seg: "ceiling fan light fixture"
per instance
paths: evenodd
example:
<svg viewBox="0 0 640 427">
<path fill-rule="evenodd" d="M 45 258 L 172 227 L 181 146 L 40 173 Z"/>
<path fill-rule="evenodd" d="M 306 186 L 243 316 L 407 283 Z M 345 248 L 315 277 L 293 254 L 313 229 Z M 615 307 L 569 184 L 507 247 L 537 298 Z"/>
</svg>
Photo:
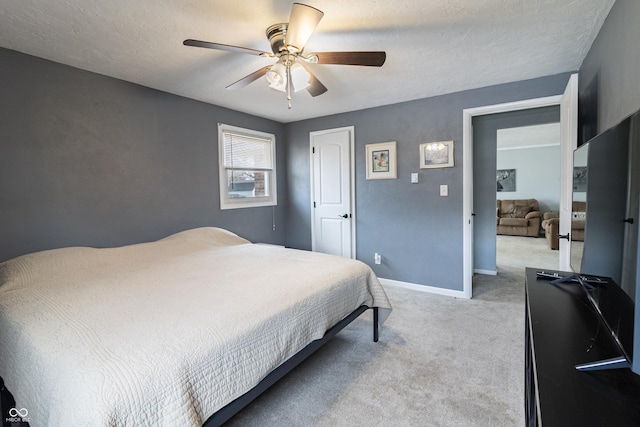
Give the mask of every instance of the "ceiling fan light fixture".
<svg viewBox="0 0 640 427">
<path fill-rule="evenodd" d="M 286 83 L 283 82 L 282 84 L 270 84 L 269 87 L 280 92 L 286 92 Z"/>
<path fill-rule="evenodd" d="M 291 78 L 291 88 L 296 92 L 305 89 L 309 86 L 310 75 L 302 65 L 296 62 L 292 63 L 280 61 L 275 64 L 267 71 L 265 76 L 269 84 L 269 87 L 278 91 L 283 92 L 287 92 L 287 73 L 289 73 Z"/>
<path fill-rule="evenodd" d="M 286 84 L 286 73 L 287 73 L 285 65 L 279 61 L 272 66 L 266 73 L 266 78 L 270 85 L 270 87 L 276 88 L 276 89 L 280 87 L 284 88 Z"/>
<path fill-rule="evenodd" d="M 291 77 L 291 81 L 294 91 L 297 92 L 303 89 L 306 89 L 310 84 L 309 82 L 310 78 L 309 74 L 302 65 L 296 62 L 290 68 Z"/>
</svg>

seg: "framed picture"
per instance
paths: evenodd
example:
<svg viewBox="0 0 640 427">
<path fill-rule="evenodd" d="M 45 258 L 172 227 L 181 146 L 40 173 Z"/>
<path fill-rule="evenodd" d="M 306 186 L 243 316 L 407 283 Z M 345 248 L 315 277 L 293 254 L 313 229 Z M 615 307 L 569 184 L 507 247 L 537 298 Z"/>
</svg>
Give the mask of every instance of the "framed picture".
<svg viewBox="0 0 640 427">
<path fill-rule="evenodd" d="M 586 192 L 587 178 L 587 166 L 575 166 L 573 169 L 573 192 Z"/>
<path fill-rule="evenodd" d="M 366 180 L 381 179 L 397 179 L 397 166 L 396 143 L 396 141 L 389 142 L 370 144 L 366 144 Z"/>
<path fill-rule="evenodd" d="M 420 169 L 429 168 L 437 168 L 454 167 L 454 155 L 453 150 L 454 146 L 453 141 L 441 141 L 437 142 L 432 142 L 420 144 Z"/>
<path fill-rule="evenodd" d="M 516 169 L 500 169 L 496 171 L 497 192 L 516 192 Z"/>
</svg>

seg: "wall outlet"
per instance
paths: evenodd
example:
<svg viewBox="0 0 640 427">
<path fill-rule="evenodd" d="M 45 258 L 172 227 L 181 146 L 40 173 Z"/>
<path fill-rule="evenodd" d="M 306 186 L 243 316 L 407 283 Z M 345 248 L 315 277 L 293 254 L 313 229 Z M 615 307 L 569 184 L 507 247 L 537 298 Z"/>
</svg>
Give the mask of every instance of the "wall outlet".
<svg viewBox="0 0 640 427">
<path fill-rule="evenodd" d="M 418 173 L 411 173 L 411 183 L 418 183 L 419 181 Z"/>
<path fill-rule="evenodd" d="M 440 185 L 440 196 L 448 196 L 448 185 Z"/>
<path fill-rule="evenodd" d="M 374 261 L 377 265 L 381 264 L 381 255 L 379 253 L 375 253 L 374 256 Z"/>
</svg>

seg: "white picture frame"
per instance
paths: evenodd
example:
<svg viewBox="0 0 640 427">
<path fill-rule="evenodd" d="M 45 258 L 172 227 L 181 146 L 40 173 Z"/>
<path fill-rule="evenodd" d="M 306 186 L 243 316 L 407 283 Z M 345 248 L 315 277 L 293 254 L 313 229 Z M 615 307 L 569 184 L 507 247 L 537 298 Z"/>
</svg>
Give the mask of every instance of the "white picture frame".
<svg viewBox="0 0 640 427">
<path fill-rule="evenodd" d="M 395 140 L 390 142 L 376 143 L 366 145 L 366 180 L 387 179 L 397 179 L 397 145 Z"/>
<path fill-rule="evenodd" d="M 454 167 L 454 141 L 442 141 L 422 143 L 419 147 L 420 155 L 420 169 Z"/>
</svg>

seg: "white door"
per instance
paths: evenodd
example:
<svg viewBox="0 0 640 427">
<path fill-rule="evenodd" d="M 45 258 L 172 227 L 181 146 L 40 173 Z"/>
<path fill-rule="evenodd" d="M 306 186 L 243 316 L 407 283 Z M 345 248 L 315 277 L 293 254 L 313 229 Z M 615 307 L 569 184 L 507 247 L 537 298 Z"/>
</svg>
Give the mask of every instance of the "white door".
<svg viewBox="0 0 640 427">
<path fill-rule="evenodd" d="M 571 231 L 572 194 L 573 178 L 573 152 L 577 146 L 578 112 L 578 74 L 573 74 L 570 78 L 564 93 L 562 97 L 560 106 L 561 110 L 561 148 L 560 152 L 561 170 L 560 214 L 559 235 L 568 237 L 559 239 L 559 270 L 566 271 L 571 271 L 570 260 L 570 243 L 569 238 Z"/>
<path fill-rule="evenodd" d="M 311 154 L 311 176 L 312 250 L 341 256 L 349 258 L 355 258 L 355 216 L 353 195 L 354 191 L 353 160 L 354 131 L 353 127 L 310 132 Z"/>
</svg>

